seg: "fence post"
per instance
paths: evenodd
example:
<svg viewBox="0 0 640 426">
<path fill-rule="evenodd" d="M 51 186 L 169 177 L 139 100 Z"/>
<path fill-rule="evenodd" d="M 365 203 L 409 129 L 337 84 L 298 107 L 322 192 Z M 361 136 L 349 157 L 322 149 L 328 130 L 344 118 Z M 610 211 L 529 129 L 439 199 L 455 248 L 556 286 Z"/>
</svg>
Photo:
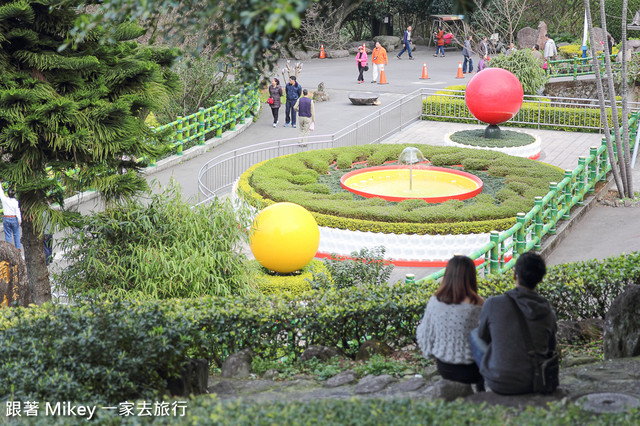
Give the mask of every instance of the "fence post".
<svg viewBox="0 0 640 426">
<path fill-rule="evenodd" d="M 588 193 L 595 193 L 595 185 L 597 181 L 597 170 L 598 162 L 597 147 L 590 146 L 590 158 L 592 155 L 593 159 L 589 163 L 588 181 L 589 185 Z"/>
<path fill-rule="evenodd" d="M 573 59 L 574 63 L 574 67 L 573 80 L 576 81 L 577 79 L 578 60 L 578 59 L 579 58 L 575 57 Z"/>
<path fill-rule="evenodd" d="M 563 203 L 566 207 L 565 212 L 562 217 L 563 220 L 568 220 L 570 216 L 570 211 L 571 207 L 573 186 L 572 171 L 570 170 L 565 170 L 565 179 L 568 180 L 566 184 L 563 189 Z"/>
<path fill-rule="evenodd" d="M 534 234 L 535 238 L 535 244 L 534 249 L 538 252 L 541 248 L 541 243 L 543 227 L 543 198 L 540 196 L 535 196 L 535 204 L 538 208 L 537 212 L 535 216 Z"/>
<path fill-rule="evenodd" d="M 556 232 L 556 226 L 558 210 L 557 204 L 558 200 L 558 193 L 557 182 L 550 182 L 549 189 L 552 194 L 551 202 L 550 207 L 551 225 L 552 225 L 548 232 L 553 236 Z"/>
<path fill-rule="evenodd" d="M 585 178 L 587 174 L 586 171 L 586 157 L 580 156 L 578 160 L 578 164 L 581 169 L 577 177 L 577 192 L 579 196 L 579 201 L 578 199 L 577 205 L 582 206 L 584 203 L 584 198 L 586 194 L 584 190 L 585 186 Z"/>
<path fill-rule="evenodd" d="M 233 131 L 235 130 L 236 121 L 238 117 L 237 114 L 237 96 L 233 96 L 231 103 L 229 104 L 230 126 L 230 130 Z"/>
<path fill-rule="evenodd" d="M 516 250 L 518 255 L 523 254 L 526 242 L 525 239 L 526 235 L 525 230 L 525 213 L 517 213 L 517 222 L 520 226 L 516 234 Z"/>
<path fill-rule="evenodd" d="M 222 137 L 222 130 L 224 123 L 224 116 L 221 104 L 219 101 L 216 106 L 216 120 L 217 124 L 216 135 L 217 139 Z"/>
<path fill-rule="evenodd" d="M 178 116 L 177 119 L 178 122 L 176 131 L 177 135 L 177 155 L 182 155 L 183 153 L 183 120 L 182 116 Z"/>
<path fill-rule="evenodd" d="M 499 239 L 500 235 L 498 231 L 491 231 L 490 236 L 490 242 L 492 243 L 490 265 L 490 274 L 494 275 L 499 273 L 499 262 L 500 258 L 499 247 Z"/>
<path fill-rule="evenodd" d="M 200 106 L 197 117 L 198 119 L 198 127 L 199 145 L 204 145 L 205 143 L 205 119 L 204 108 Z"/>
<path fill-rule="evenodd" d="M 606 181 L 606 174 L 608 166 L 608 152 L 606 146 L 606 140 L 603 139 L 602 144 L 605 147 L 602 151 L 600 158 L 600 168 L 599 173 L 601 176 L 600 181 Z"/>
</svg>

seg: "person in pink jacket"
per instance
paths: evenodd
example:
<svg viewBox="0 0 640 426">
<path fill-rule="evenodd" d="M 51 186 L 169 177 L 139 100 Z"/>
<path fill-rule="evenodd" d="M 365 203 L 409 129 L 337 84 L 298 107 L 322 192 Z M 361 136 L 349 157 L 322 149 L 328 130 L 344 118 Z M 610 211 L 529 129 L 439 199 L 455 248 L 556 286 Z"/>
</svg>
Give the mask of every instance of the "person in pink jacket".
<svg viewBox="0 0 640 426">
<path fill-rule="evenodd" d="M 358 48 L 358 52 L 356 56 L 356 60 L 359 73 L 358 79 L 357 80 L 359 84 L 364 82 L 363 72 L 368 70 L 367 62 L 368 60 L 367 54 L 362 45 Z"/>
</svg>

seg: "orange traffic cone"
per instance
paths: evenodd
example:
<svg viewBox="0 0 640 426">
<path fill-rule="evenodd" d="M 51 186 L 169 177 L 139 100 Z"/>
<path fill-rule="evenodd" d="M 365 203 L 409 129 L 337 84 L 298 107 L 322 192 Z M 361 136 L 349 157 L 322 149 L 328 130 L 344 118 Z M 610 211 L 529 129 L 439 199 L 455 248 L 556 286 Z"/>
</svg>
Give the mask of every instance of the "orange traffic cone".
<svg viewBox="0 0 640 426">
<path fill-rule="evenodd" d="M 464 78 L 463 74 L 461 61 L 460 60 L 457 72 L 457 74 L 456 78 Z"/>
<path fill-rule="evenodd" d="M 421 75 L 420 79 L 429 79 L 426 63 L 423 64 L 422 77 Z"/>
<path fill-rule="evenodd" d="M 379 80 L 378 84 L 388 84 L 385 73 L 384 68 L 381 71 L 380 79 Z"/>
<path fill-rule="evenodd" d="M 320 54 L 319 52 L 319 57 L 320 59 L 324 59 L 326 57 L 325 55 L 325 51 L 323 45 L 321 45 Z"/>
<path fill-rule="evenodd" d="M 362 43 L 364 44 L 362 45 L 364 53 L 366 53 L 366 43 Z"/>
</svg>

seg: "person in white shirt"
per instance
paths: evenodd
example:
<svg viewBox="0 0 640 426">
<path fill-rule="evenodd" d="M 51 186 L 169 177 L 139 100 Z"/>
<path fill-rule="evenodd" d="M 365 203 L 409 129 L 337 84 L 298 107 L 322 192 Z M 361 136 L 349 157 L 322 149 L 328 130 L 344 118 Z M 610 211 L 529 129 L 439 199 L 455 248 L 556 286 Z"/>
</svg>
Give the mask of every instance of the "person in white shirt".
<svg viewBox="0 0 640 426">
<path fill-rule="evenodd" d="M 3 225 L 5 236 L 5 240 L 11 243 L 13 238 L 13 243 L 20 251 L 22 248 L 20 237 L 21 214 L 18 201 L 11 190 L 8 190 L 8 194 L 5 195 L 4 189 L 0 183 L 0 198 L 3 210 Z"/>
</svg>

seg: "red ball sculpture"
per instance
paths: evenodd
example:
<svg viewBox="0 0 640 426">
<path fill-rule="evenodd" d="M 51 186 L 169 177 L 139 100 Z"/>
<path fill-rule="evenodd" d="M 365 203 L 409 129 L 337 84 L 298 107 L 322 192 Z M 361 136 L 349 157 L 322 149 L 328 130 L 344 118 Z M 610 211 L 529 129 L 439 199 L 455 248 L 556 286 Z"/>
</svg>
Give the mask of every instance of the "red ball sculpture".
<svg viewBox="0 0 640 426">
<path fill-rule="evenodd" d="M 466 88 L 465 95 L 465 101 L 471 113 L 480 121 L 493 125 L 505 122 L 512 118 L 519 110 L 523 101 L 523 89 L 521 84 L 517 77 L 512 73 L 502 68 L 487 68 L 478 73 L 471 79 Z"/>
</svg>

